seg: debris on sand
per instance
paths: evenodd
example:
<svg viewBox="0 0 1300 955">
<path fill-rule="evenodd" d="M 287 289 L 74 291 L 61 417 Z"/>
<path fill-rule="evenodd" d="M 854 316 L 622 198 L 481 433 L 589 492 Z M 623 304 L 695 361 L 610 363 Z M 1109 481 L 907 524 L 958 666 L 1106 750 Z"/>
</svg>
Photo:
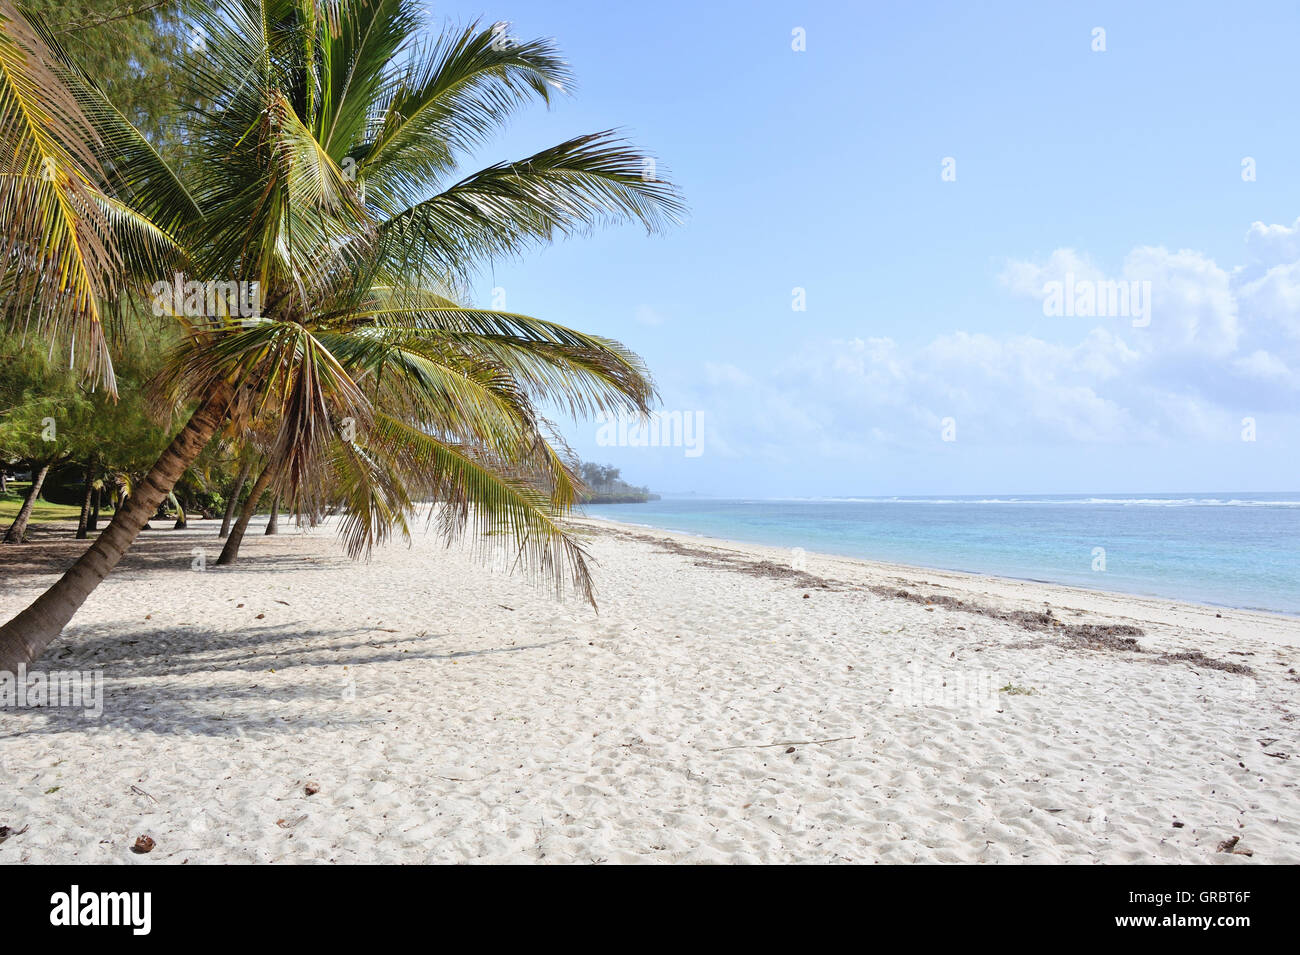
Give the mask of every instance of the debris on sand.
<svg viewBox="0 0 1300 955">
<path fill-rule="evenodd" d="M 1186 662 L 1194 665 L 1240 675 L 1254 676 L 1254 670 L 1247 665 L 1216 660 L 1207 656 L 1198 650 L 1163 654 L 1155 659 L 1155 663 L 1168 664 Z"/>
<path fill-rule="evenodd" d="M 1146 633 L 1141 627 L 1125 624 L 1102 623 L 1072 624 L 1058 620 L 1050 607 L 1041 611 L 1008 611 L 946 595 L 925 594 L 894 585 L 869 585 L 862 587 L 819 577 L 808 572 L 768 560 L 756 561 L 719 550 L 692 546 L 673 540 L 609 528 L 601 528 L 606 534 L 649 544 L 667 552 L 694 558 L 696 566 L 710 566 L 737 571 L 752 576 L 788 580 L 802 589 L 863 589 L 881 597 L 904 600 L 923 605 L 929 610 L 939 607 L 952 611 L 983 616 L 1050 637 L 1052 643 L 1071 649 L 1155 654 L 1141 646 L 1137 639 Z M 1249 666 L 1212 659 L 1198 649 L 1147 657 L 1153 663 L 1168 664 L 1180 662 L 1240 675 L 1254 676 L 1254 671 Z M 1018 646 L 1043 646 L 1038 643 Z"/>
<path fill-rule="evenodd" d="M 137 854 L 146 854 L 150 852 L 155 848 L 156 844 L 155 840 L 147 835 L 140 835 L 131 847 L 131 851 Z"/>
<path fill-rule="evenodd" d="M 1253 851 L 1244 847 L 1238 848 L 1240 840 L 1240 836 L 1234 836 L 1219 843 L 1216 851 L 1220 853 L 1236 854 L 1250 857 L 1253 856 Z"/>
</svg>

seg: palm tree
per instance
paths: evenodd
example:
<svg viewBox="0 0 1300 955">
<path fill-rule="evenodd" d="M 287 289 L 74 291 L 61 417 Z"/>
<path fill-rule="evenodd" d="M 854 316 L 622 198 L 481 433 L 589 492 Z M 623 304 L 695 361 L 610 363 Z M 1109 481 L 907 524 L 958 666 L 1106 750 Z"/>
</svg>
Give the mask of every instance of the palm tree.
<svg viewBox="0 0 1300 955">
<path fill-rule="evenodd" d="M 618 343 L 532 317 L 471 307 L 462 291 L 481 262 L 609 222 L 631 219 L 654 231 L 677 218 L 682 206 L 672 186 L 647 174 L 648 159 L 610 131 L 580 136 L 516 162 L 497 163 L 465 176 L 458 167 L 517 108 L 563 91 L 571 77 L 550 41 L 514 41 L 499 27 L 472 26 L 424 41 L 415 0 L 223 0 L 194 14 L 193 101 L 209 104 L 186 117 L 190 160 L 181 180 L 40 27 L 29 26 L 0 0 L 0 149 L 3 282 L 28 296 L 24 310 L 52 340 L 77 343 L 77 359 L 111 389 L 111 324 L 176 269 L 189 281 L 258 283 L 260 308 L 253 316 L 218 300 L 192 314 L 168 295 L 179 339 L 157 384 L 161 398 L 189 417 L 99 538 L 56 584 L 0 629 L 0 671 L 37 658 L 114 566 L 186 468 L 222 427 L 270 427 L 268 485 L 287 507 L 310 519 L 330 503 L 346 505 L 340 533 L 356 556 L 408 526 L 421 501 L 431 501 L 441 531 L 512 539 L 521 564 L 592 595 L 584 554 L 561 523 L 574 498 L 573 462 L 534 407 L 548 400 L 579 414 L 649 409 L 655 395 L 642 362 Z M 57 278 L 56 289 L 44 288 L 32 275 Z"/>
<path fill-rule="evenodd" d="M 219 533 L 219 539 L 225 539 L 228 534 L 240 496 L 251 475 L 254 460 L 250 449 L 245 446 L 239 456 L 240 468 L 233 484 L 230 489 L 226 500 L 222 523 Z"/>
</svg>

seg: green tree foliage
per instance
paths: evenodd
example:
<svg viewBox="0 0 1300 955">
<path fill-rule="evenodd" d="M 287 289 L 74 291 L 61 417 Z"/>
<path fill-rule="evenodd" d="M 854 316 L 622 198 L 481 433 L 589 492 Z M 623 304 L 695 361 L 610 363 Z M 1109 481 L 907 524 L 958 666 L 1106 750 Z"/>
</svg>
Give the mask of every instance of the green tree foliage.
<svg viewBox="0 0 1300 955">
<path fill-rule="evenodd" d="M 581 462 L 580 467 L 580 475 L 586 489 L 580 496 L 582 503 L 639 503 L 658 498 L 650 493 L 648 487 L 633 486 L 621 479 L 621 470 L 611 465 L 602 465 L 591 462 Z"/>
<path fill-rule="evenodd" d="M 92 464 L 113 485 L 129 485 L 147 470 L 169 440 L 169 429 L 152 415 L 147 380 L 160 369 L 161 358 L 145 335 L 137 334 L 124 339 L 115 361 L 119 386 L 116 400 L 77 374 L 56 364 L 43 346 L 16 336 L 0 337 L 0 466 L 31 471 L 46 463 L 76 465 L 60 473 L 80 479 Z M 67 504 L 71 495 L 51 484 L 42 496 Z"/>
<path fill-rule="evenodd" d="M 91 394 L 79 384 L 79 377 L 71 371 L 56 366 L 42 344 L 13 337 L 0 338 L 0 461 L 26 469 L 38 464 L 72 459 L 90 447 L 86 429 L 94 417 L 96 402 Z"/>
<path fill-rule="evenodd" d="M 169 105 L 183 68 L 183 53 L 191 40 L 183 24 L 182 5 L 178 0 L 20 0 L 19 9 L 42 20 L 51 32 L 104 89 L 110 101 L 138 128 L 166 153 L 175 153 L 181 145 L 176 108 Z"/>
</svg>

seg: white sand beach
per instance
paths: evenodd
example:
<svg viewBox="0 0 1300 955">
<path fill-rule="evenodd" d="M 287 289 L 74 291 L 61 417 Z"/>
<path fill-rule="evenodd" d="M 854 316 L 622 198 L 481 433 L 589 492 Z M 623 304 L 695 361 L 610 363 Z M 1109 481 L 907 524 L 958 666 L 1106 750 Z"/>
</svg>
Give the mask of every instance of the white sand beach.
<svg viewBox="0 0 1300 955">
<path fill-rule="evenodd" d="M 146 532 L 122 566 L 96 591 L 38 668 L 103 670 L 105 698 L 101 717 L 47 708 L 0 712 L 0 823 L 14 831 L 0 846 L 3 863 L 462 862 L 1300 863 L 1300 619 L 810 555 L 800 571 L 787 552 L 584 520 L 597 571 L 600 613 L 443 547 L 430 535 L 378 550 L 368 563 L 347 560 L 328 529 L 264 538 L 254 526 L 236 568 L 190 569 L 194 546 L 215 558 L 215 522 Z M 0 619 L 21 608 L 51 580 L 50 573 L 0 571 Z M 130 851 L 140 834 L 157 842 L 148 855 Z"/>
</svg>

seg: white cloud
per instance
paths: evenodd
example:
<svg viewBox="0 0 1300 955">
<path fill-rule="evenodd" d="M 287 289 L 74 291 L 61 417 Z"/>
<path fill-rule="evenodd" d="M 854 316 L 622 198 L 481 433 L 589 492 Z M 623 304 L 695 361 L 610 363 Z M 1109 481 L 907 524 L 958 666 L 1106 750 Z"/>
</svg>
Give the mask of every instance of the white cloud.
<svg viewBox="0 0 1300 955">
<path fill-rule="evenodd" d="M 1300 261 L 1292 264 L 1272 266 L 1260 278 L 1244 282 L 1238 292 L 1240 300 L 1257 322 L 1259 333 L 1266 338 L 1271 338 L 1278 334 L 1300 341 Z"/>
<path fill-rule="evenodd" d="M 1106 317 L 1109 326 L 1142 328 L 1137 337 L 1148 341 L 1147 349 L 1166 351 L 1194 351 L 1220 356 L 1230 353 L 1236 346 L 1238 334 L 1237 305 L 1231 287 L 1232 276 L 1208 258 L 1190 249 L 1172 252 L 1162 247 L 1136 247 L 1125 259 L 1120 275 L 1107 275 L 1074 249 L 1058 249 L 1042 264 L 1014 259 L 1007 263 L 998 279 L 1015 295 L 1043 302 L 1048 297 L 1049 283 L 1058 283 L 1066 289 L 1082 288 L 1087 284 L 1096 289 L 1099 283 L 1125 283 L 1125 289 L 1137 289 L 1133 308 Z M 1054 322 L 1090 323 L 1098 320 L 1093 317 L 1075 317 L 1072 308 L 1067 316 L 1050 318 Z M 1145 314 L 1137 315 L 1137 301 L 1146 301 Z"/>
<path fill-rule="evenodd" d="M 1015 295 L 1043 299 L 1045 286 L 1049 281 L 1059 281 L 1069 274 L 1080 280 L 1097 281 L 1104 279 L 1102 271 L 1073 248 L 1062 248 L 1054 251 L 1045 263 L 1039 264 L 1023 260 L 1009 260 L 998 279 Z"/>
<path fill-rule="evenodd" d="M 1239 334 L 1236 298 L 1232 292 L 1230 275 L 1212 260 L 1195 251 L 1183 250 L 1173 253 L 1161 247 L 1138 247 L 1128 255 L 1124 264 L 1124 277 L 1129 280 L 1150 281 L 1152 294 L 1150 324 L 1143 331 L 1151 349 L 1196 351 L 1219 357 L 1230 354 L 1236 347 Z"/>
<path fill-rule="evenodd" d="M 1286 363 L 1276 356 L 1264 350 L 1259 349 L 1246 356 L 1236 359 L 1233 364 L 1244 376 L 1257 380 L 1281 382 L 1292 388 L 1298 387 L 1296 378 Z"/>
<path fill-rule="evenodd" d="M 1252 260 L 1262 263 L 1266 266 L 1286 262 L 1294 262 L 1300 258 L 1300 217 L 1290 226 L 1278 224 L 1267 225 L 1261 221 L 1256 221 L 1250 226 L 1245 239 L 1247 250 Z"/>
<path fill-rule="evenodd" d="M 1009 261 L 998 278 L 1012 295 L 1042 300 L 1044 284 L 1072 273 L 1076 279 L 1151 282 L 1151 322 L 1138 328 L 1125 318 L 1053 318 L 1052 332 L 1058 341 L 1035 335 L 998 336 L 964 330 L 910 345 L 887 337 L 815 342 L 762 376 L 730 365 L 708 365 L 699 398 L 717 410 L 713 424 L 737 453 L 784 459 L 797 468 L 821 457 L 869 462 L 887 448 L 935 448 L 943 418 L 954 417 L 962 440 L 1042 448 L 1063 444 L 1160 445 L 1172 441 L 1238 441 L 1241 418 L 1268 410 L 1294 418 L 1300 363 L 1300 222 L 1292 226 L 1251 226 L 1246 251 L 1257 260 L 1291 254 L 1291 262 L 1227 270 L 1201 252 L 1149 246 L 1134 247 L 1111 277 L 1076 249 L 1057 249 L 1044 262 Z"/>
</svg>

